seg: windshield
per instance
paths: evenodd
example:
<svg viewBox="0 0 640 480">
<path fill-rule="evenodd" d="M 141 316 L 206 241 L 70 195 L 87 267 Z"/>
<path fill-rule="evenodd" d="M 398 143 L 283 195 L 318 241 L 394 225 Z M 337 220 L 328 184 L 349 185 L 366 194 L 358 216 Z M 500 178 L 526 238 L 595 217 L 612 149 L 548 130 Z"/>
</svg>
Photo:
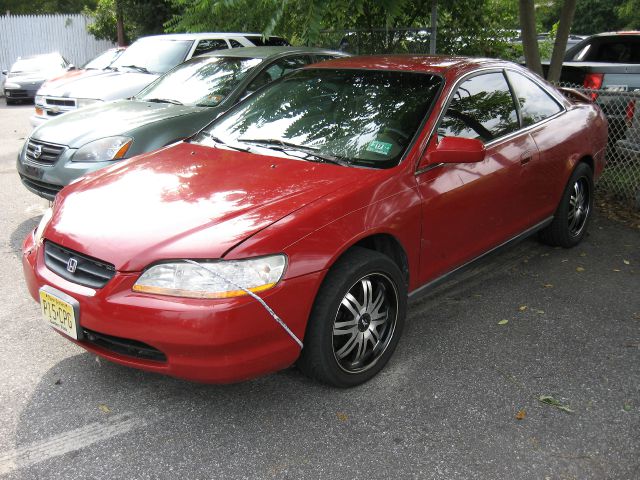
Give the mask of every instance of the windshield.
<svg viewBox="0 0 640 480">
<path fill-rule="evenodd" d="M 232 148 L 243 148 L 256 153 L 272 154 L 273 149 L 286 155 L 311 161 L 321 161 L 379 168 L 388 168 L 396 165 L 399 161 L 435 98 L 441 79 L 435 75 L 409 72 L 356 70 L 305 69 L 293 73 L 253 95 L 203 130 L 194 141 L 205 145 L 228 144 Z"/>
<path fill-rule="evenodd" d="M 179 66 L 152 84 L 137 95 L 135 99 L 144 100 L 164 100 L 170 103 L 204 106 L 214 106 L 220 103 L 239 83 L 246 73 L 263 61 L 255 58 L 217 57 L 199 57 Z"/>
<path fill-rule="evenodd" d="M 50 56 L 44 56 L 27 59 L 16 60 L 11 69 L 11 73 L 25 73 L 46 72 L 59 70 L 63 68 L 62 62 L 60 57 Z"/>
<path fill-rule="evenodd" d="M 167 40 L 145 40 L 135 42 L 123 52 L 123 54 L 110 66 L 116 69 L 125 70 L 141 71 L 144 73 L 164 73 L 180 63 L 184 60 L 193 42 L 192 40 L 183 40 L 179 41 Z"/>
<path fill-rule="evenodd" d="M 81 68 L 85 69 L 104 69 L 110 65 L 122 54 L 124 50 L 114 48 L 106 51 L 88 62 Z"/>
</svg>

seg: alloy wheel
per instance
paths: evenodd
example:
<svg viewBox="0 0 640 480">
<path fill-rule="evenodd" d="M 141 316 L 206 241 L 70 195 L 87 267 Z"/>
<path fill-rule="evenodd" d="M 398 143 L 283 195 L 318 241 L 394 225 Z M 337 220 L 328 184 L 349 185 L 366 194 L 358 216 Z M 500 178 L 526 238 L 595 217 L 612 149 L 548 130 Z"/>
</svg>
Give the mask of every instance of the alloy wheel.
<svg viewBox="0 0 640 480">
<path fill-rule="evenodd" d="M 398 292 L 393 282 L 385 275 L 381 273 L 372 273 L 363 277 L 352 285 L 342 300 L 335 317 L 333 327 L 333 352 L 336 360 L 341 369 L 349 373 L 359 373 L 371 368 L 384 353 L 393 336 L 397 321 L 398 307 Z"/>
</svg>

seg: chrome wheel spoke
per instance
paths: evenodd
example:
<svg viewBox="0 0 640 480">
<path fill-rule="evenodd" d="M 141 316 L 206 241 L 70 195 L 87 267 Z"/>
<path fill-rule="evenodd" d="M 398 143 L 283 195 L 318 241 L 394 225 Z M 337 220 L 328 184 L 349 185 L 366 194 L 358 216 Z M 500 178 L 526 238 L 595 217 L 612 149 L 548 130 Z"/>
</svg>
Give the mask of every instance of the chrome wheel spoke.
<svg viewBox="0 0 640 480">
<path fill-rule="evenodd" d="M 345 306 L 353 316 L 354 318 L 358 318 L 364 309 L 351 293 L 347 293 L 341 302 L 343 306 Z"/>
<path fill-rule="evenodd" d="M 361 284 L 363 292 L 363 301 L 361 313 L 364 313 L 364 311 L 370 311 L 371 306 L 373 302 L 373 294 L 371 281 L 367 279 L 361 281 Z"/>
<path fill-rule="evenodd" d="M 340 350 L 335 353 L 339 358 L 343 358 L 351 352 L 357 343 L 356 339 L 360 336 L 359 332 L 355 332 L 351 336 Z"/>
</svg>

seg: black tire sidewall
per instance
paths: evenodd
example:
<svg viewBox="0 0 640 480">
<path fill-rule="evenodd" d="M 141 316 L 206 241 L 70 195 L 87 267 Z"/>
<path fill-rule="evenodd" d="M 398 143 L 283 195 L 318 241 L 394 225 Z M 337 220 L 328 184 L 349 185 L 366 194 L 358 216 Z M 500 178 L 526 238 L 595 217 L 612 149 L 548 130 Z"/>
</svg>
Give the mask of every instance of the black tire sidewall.
<svg viewBox="0 0 640 480">
<path fill-rule="evenodd" d="M 378 373 L 386 364 L 394 352 L 402 333 L 407 306 L 407 288 L 399 268 L 390 258 L 378 252 L 360 248 L 353 248 L 340 259 L 336 263 L 327 274 L 318 293 L 310 316 L 304 341 L 305 346 L 299 363 L 305 372 L 321 381 L 339 387 L 351 387 L 366 382 Z M 349 373 L 340 368 L 335 358 L 333 350 L 333 323 L 340 304 L 344 296 L 358 279 L 373 273 L 381 273 L 387 276 L 395 286 L 398 295 L 397 316 L 394 332 L 386 349 L 373 366 L 362 372 Z"/>
<path fill-rule="evenodd" d="M 572 247 L 578 244 L 585 235 L 593 213 L 594 197 L 594 188 L 593 173 L 590 167 L 584 163 L 580 163 L 574 170 L 566 186 L 561 203 L 556 214 L 557 220 L 562 227 L 559 231 L 560 234 L 561 246 Z M 575 182 L 582 177 L 587 178 L 589 189 L 589 210 L 583 227 L 578 235 L 572 235 L 569 229 L 567 220 L 570 206 L 570 200 Z"/>
</svg>

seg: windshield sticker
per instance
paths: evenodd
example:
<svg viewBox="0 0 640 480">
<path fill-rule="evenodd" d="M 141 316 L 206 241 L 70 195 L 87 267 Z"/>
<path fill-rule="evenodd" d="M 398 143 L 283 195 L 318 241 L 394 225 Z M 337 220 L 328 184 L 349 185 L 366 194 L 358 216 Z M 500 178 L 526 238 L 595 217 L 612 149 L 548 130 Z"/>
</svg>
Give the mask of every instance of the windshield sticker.
<svg viewBox="0 0 640 480">
<path fill-rule="evenodd" d="M 388 155 L 393 145 L 390 143 L 374 140 L 368 143 L 368 145 L 366 149 L 367 151 L 376 153 L 384 155 Z"/>
</svg>

